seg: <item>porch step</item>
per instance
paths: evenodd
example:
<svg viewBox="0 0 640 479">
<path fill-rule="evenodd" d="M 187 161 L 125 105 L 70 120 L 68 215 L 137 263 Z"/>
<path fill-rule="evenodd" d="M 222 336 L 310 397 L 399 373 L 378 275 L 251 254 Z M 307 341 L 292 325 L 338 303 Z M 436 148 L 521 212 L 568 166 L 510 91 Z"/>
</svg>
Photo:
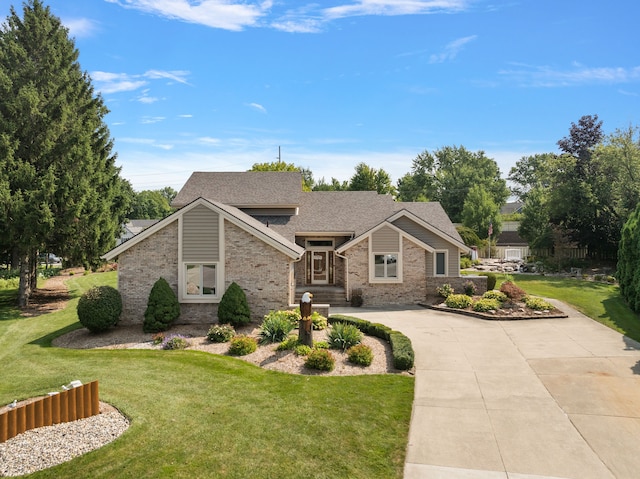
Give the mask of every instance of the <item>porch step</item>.
<svg viewBox="0 0 640 479">
<path fill-rule="evenodd" d="M 347 306 L 348 304 L 346 300 L 346 293 L 344 288 L 332 286 L 308 286 L 306 287 L 300 287 L 296 288 L 295 303 L 298 304 L 304 292 L 309 292 L 313 294 L 313 303 L 322 304 L 329 304 L 334 307 L 343 306 Z"/>
</svg>

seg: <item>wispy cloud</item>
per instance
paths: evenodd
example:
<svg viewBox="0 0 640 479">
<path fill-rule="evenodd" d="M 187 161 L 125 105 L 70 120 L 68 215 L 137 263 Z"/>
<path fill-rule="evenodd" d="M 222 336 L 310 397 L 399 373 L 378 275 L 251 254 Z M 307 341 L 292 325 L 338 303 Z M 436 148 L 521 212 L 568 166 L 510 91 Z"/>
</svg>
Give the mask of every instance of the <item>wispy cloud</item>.
<svg viewBox="0 0 640 479">
<path fill-rule="evenodd" d="M 442 52 L 438 54 L 434 54 L 430 56 L 429 63 L 441 63 L 455 59 L 459 52 L 469 43 L 477 39 L 477 35 L 472 35 L 457 39 L 447 44 Z"/>
<path fill-rule="evenodd" d="M 402 15 L 425 14 L 452 12 L 464 10 L 469 4 L 469 0 L 359 0 L 349 4 L 332 7 L 323 10 L 324 15 L 329 19 L 355 16 L 374 15 Z"/>
<path fill-rule="evenodd" d="M 141 122 L 143 124 L 153 124 L 158 123 L 163 121 L 167 118 L 166 117 L 158 116 L 146 116 L 142 117 Z"/>
<path fill-rule="evenodd" d="M 196 2 L 185 0 L 105 0 L 126 8 L 130 8 L 186 22 L 200 24 L 215 28 L 238 31 L 246 27 L 255 25 L 259 19 L 265 16 L 272 5 L 272 0 L 254 1 L 212 0 L 203 0 Z"/>
<path fill-rule="evenodd" d="M 514 68 L 499 71 L 499 74 L 520 86 L 531 87 L 557 87 L 596 84 L 620 84 L 640 81 L 640 66 L 630 68 L 620 67 L 590 67 L 575 63 L 571 68 L 559 69 L 549 66 L 535 66 L 523 64 L 514 64 Z"/>
<path fill-rule="evenodd" d="M 91 73 L 91 77 L 99 91 L 104 94 L 109 94 L 137 90 L 146 86 L 153 80 L 170 80 L 169 84 L 173 83 L 188 84 L 186 79 L 190 72 L 184 71 L 172 71 L 150 70 L 142 74 L 115 73 L 99 71 L 95 71 Z"/>
<path fill-rule="evenodd" d="M 262 105 L 257 103 L 247 103 L 247 107 L 248 106 L 254 109 L 263 113 L 267 113 L 267 112 L 266 108 Z"/>
<path fill-rule="evenodd" d="M 69 29 L 69 32 L 72 37 L 80 38 L 84 38 L 89 37 L 96 33 L 99 29 L 98 23 L 90 19 L 86 18 L 62 18 L 61 20 L 64 26 Z"/>
<path fill-rule="evenodd" d="M 274 2 L 273 0 L 200 0 L 196 2 L 191 0 L 104 0 L 125 8 L 137 10 L 175 20 L 228 30 L 239 31 L 249 27 L 267 27 L 294 33 L 313 33 L 321 31 L 325 23 L 337 19 L 356 16 L 375 15 L 388 16 L 445 13 L 454 13 L 466 10 L 474 0 L 342 0 L 342 4 L 325 8 L 319 2 L 306 4 L 288 8 L 288 4 L 296 4 L 291 0 Z M 282 13 L 273 13 L 274 4 L 281 9 Z"/>
</svg>

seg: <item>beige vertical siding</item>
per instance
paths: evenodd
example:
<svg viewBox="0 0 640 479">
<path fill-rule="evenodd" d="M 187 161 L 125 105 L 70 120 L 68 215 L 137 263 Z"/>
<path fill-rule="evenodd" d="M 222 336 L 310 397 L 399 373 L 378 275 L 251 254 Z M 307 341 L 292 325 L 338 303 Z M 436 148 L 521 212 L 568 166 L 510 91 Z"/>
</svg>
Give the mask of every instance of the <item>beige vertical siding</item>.
<svg viewBox="0 0 640 479">
<path fill-rule="evenodd" d="M 372 252 L 400 252 L 400 237 L 397 231 L 388 227 L 384 227 L 376 231 L 372 235 Z"/>
<path fill-rule="evenodd" d="M 220 257 L 219 250 L 219 220 L 218 213 L 202 205 L 200 205 L 185 213 L 183 217 L 182 240 L 182 261 L 213 262 L 219 261 Z"/>
</svg>

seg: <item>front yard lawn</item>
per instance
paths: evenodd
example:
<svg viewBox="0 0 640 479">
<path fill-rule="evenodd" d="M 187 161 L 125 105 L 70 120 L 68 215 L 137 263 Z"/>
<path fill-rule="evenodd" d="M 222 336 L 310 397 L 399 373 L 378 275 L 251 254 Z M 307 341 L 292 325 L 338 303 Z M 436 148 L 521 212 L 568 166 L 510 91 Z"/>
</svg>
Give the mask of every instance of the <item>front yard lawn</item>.
<svg viewBox="0 0 640 479">
<path fill-rule="evenodd" d="M 33 474 L 34 478 L 54 477 L 135 478 L 151 477 L 282 478 L 315 477 L 402 478 L 414 389 L 413 378 L 402 375 L 335 377 L 299 376 L 264 370 L 240 360 L 195 351 L 117 350 L 70 350 L 50 347 L 52 337 L 79 326 L 75 309 L 81 292 L 96 284 L 116 285 L 116 272 L 71 277 L 68 284 L 74 298 L 65 310 L 33 318 L 23 318 L 7 304 L 6 292 L 0 307 L 0 404 L 44 394 L 76 379 L 86 382 L 99 380 L 100 398 L 116 406 L 131 419 L 131 427 L 115 442 L 67 463 Z"/>
</svg>

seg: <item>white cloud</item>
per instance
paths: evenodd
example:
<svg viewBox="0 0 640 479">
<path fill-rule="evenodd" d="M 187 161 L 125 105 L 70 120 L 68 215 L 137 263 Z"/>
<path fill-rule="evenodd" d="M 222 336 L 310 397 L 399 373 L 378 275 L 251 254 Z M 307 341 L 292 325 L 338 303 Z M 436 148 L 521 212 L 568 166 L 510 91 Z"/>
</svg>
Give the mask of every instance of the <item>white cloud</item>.
<svg viewBox="0 0 640 479">
<path fill-rule="evenodd" d="M 573 64 L 573 68 L 569 68 L 565 70 L 558 69 L 548 66 L 535 66 L 523 64 L 513 64 L 517 68 L 501 70 L 499 74 L 521 86 L 534 87 L 556 87 L 592 84 L 613 84 L 628 83 L 640 81 L 640 66 L 630 68 L 618 67 L 587 67 L 580 64 Z"/>
<path fill-rule="evenodd" d="M 266 108 L 262 105 L 257 103 L 249 103 L 246 105 L 256 110 L 266 114 L 267 112 Z"/>
<path fill-rule="evenodd" d="M 455 40 L 446 45 L 444 51 L 438 54 L 434 54 L 430 56 L 430 63 L 441 63 L 455 59 L 455 58 L 464 46 L 473 41 L 477 38 L 477 35 L 470 35 L 472 36 L 463 37 Z"/>
<path fill-rule="evenodd" d="M 84 37 L 84 38 L 92 36 L 99 28 L 97 23 L 90 19 L 84 18 L 63 18 L 61 20 L 64 26 L 69 29 L 69 34 L 73 37 L 79 38 Z"/>
<path fill-rule="evenodd" d="M 272 4 L 272 0 L 266 0 L 259 2 L 241 1 L 235 2 L 228 0 L 201 0 L 197 2 L 193 2 L 186 0 L 106 0 L 111 3 L 115 3 L 125 8 L 130 8 L 190 23 L 200 24 L 211 27 L 235 31 L 241 30 L 245 27 L 255 25 L 259 19 L 266 15 Z"/>
<path fill-rule="evenodd" d="M 434 13 L 453 12 L 464 10 L 467 6 L 469 2 L 468 0 L 359 0 L 353 3 L 329 8 L 323 10 L 324 15 L 330 19 L 354 16 L 373 15 L 384 15 L 388 16 L 395 15 L 430 14 Z"/>
<path fill-rule="evenodd" d="M 142 124 L 153 124 L 161 122 L 165 120 L 166 119 L 165 117 L 157 116 L 145 116 L 140 120 Z"/>
<path fill-rule="evenodd" d="M 205 144 L 210 145 L 219 145 L 221 142 L 221 140 L 217 138 L 207 137 L 200 137 L 202 138 L 198 138 L 198 141 Z"/>
<path fill-rule="evenodd" d="M 167 79 L 173 82 L 189 85 L 186 78 L 190 72 L 181 70 L 175 71 L 150 70 L 142 74 L 115 73 L 109 72 L 97 71 L 91 72 L 91 77 L 97 88 L 103 94 L 109 94 L 137 90 L 149 85 L 151 80 L 158 80 Z M 144 103 L 151 103 L 158 100 L 153 98 L 145 99 L 141 98 L 140 101 Z M 149 91 L 148 88 L 145 93 Z"/>
</svg>

